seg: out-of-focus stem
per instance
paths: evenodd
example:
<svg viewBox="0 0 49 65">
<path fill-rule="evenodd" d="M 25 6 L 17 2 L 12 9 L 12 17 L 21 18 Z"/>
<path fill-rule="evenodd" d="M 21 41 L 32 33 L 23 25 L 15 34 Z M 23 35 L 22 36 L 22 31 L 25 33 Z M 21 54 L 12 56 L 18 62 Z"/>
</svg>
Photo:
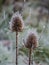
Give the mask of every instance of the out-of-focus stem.
<svg viewBox="0 0 49 65">
<path fill-rule="evenodd" d="M 29 50 L 29 65 L 31 65 L 31 47 Z"/>
</svg>

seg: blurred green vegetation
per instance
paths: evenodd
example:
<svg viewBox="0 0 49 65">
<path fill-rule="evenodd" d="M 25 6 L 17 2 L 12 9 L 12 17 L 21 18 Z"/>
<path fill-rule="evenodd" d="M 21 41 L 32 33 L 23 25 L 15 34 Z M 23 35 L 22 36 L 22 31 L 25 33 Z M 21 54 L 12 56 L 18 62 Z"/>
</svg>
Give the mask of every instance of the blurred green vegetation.
<svg viewBox="0 0 49 65">
<path fill-rule="evenodd" d="M 24 32 L 19 33 L 18 41 L 19 39 L 18 43 L 19 47 L 19 52 L 20 56 L 22 53 L 26 56 L 28 56 L 28 49 L 24 48 L 26 47 L 22 47 L 23 45 L 23 38 L 24 40 L 29 30 L 35 31 L 33 30 L 35 30 L 38 35 L 39 41 L 38 39 L 39 47 L 35 49 L 32 53 L 33 53 L 32 56 L 33 60 L 38 63 L 42 62 L 46 62 L 47 64 L 48 65 L 49 63 L 49 17 L 48 19 L 48 23 L 46 22 L 47 18 L 47 17 L 44 18 L 44 15 L 42 20 L 42 17 L 41 20 L 38 21 L 38 20 L 37 16 L 39 15 L 39 11 L 37 11 L 38 9 L 39 4 L 38 6 L 39 1 L 38 3 L 38 1 L 36 2 L 37 1 L 33 2 L 31 0 L 30 4 L 29 2 L 25 4 L 27 4 L 24 9 L 23 8 L 22 14 L 24 21 L 25 27 L 23 31 Z M 11 32 L 9 28 L 9 24 L 11 17 L 12 16 L 14 12 L 13 8 L 15 3 L 14 4 L 12 3 L 7 6 L 4 5 L 3 2 L 4 4 L 3 0 L 0 0 L 0 9 L 1 7 L 0 16 L 0 41 L 3 40 L 8 40 L 12 42 L 12 47 L 11 45 L 12 51 L 8 52 L 8 49 L 7 52 L 4 50 L 4 47 L 0 49 L 0 65 L 7 65 L 8 62 L 12 62 L 13 56 L 15 56 L 15 47 L 16 49 L 15 44 L 15 33 Z M 31 12 L 30 14 L 30 10 L 31 8 Z M 22 4 L 21 2 L 20 4 Z M 37 8 L 36 6 L 37 4 Z M 11 57 L 12 55 L 12 59 Z M 15 65 L 14 63 L 13 65 Z M 37 14 L 38 12 L 38 15 Z M 46 18 L 46 21 L 45 19 Z"/>
</svg>

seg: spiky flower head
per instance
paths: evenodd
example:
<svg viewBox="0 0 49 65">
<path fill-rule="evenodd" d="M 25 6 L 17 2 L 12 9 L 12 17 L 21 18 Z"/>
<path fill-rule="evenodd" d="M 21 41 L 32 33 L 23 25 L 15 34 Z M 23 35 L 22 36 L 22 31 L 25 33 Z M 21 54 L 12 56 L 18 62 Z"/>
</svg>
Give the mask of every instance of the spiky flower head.
<svg viewBox="0 0 49 65">
<path fill-rule="evenodd" d="M 35 34 L 31 32 L 27 37 L 25 44 L 26 48 L 30 48 L 29 49 L 31 48 L 35 49 L 38 45 L 38 41 L 36 35 Z"/>
<path fill-rule="evenodd" d="M 21 14 L 18 13 L 20 12 L 15 12 L 17 13 L 14 13 L 9 24 L 10 24 L 10 27 L 11 31 L 15 32 L 18 31 L 16 32 L 21 32 L 23 30 L 24 26 L 23 20 Z"/>
</svg>

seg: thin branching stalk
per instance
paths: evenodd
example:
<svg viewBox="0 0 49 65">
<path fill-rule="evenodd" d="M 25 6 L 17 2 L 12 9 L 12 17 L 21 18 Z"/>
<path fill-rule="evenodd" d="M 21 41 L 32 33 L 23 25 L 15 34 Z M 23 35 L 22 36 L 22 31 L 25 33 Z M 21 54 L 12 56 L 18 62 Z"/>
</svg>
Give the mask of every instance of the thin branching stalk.
<svg viewBox="0 0 49 65">
<path fill-rule="evenodd" d="M 16 32 L 16 65 L 18 65 L 18 32 Z"/>
</svg>

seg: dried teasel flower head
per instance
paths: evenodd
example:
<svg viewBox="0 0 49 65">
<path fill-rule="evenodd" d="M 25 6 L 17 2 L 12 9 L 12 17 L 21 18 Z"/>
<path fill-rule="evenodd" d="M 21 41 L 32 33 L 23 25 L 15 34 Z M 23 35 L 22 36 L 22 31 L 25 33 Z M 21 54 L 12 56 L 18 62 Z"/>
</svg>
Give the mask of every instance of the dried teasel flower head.
<svg viewBox="0 0 49 65">
<path fill-rule="evenodd" d="M 14 13 L 9 24 L 10 24 L 10 30 L 14 32 L 17 32 L 15 31 L 20 32 L 23 30 L 24 26 L 23 20 L 21 14 L 18 13 L 20 12 L 15 12 L 17 13 Z"/>
<path fill-rule="evenodd" d="M 25 47 L 30 49 L 31 48 L 36 49 L 34 48 L 38 47 L 38 42 L 37 37 L 34 33 L 30 32 L 32 33 L 28 34 L 27 39 L 26 37 Z"/>
</svg>

